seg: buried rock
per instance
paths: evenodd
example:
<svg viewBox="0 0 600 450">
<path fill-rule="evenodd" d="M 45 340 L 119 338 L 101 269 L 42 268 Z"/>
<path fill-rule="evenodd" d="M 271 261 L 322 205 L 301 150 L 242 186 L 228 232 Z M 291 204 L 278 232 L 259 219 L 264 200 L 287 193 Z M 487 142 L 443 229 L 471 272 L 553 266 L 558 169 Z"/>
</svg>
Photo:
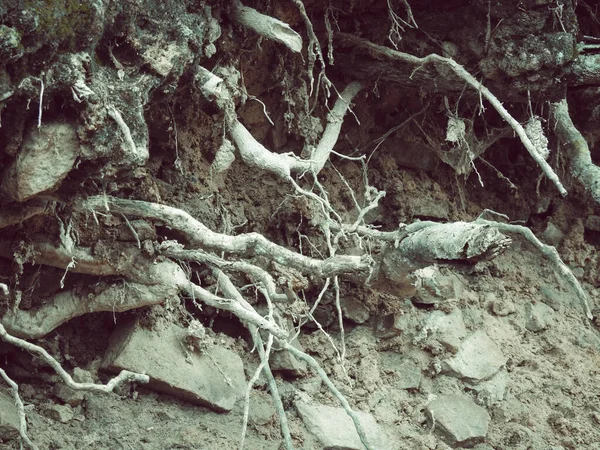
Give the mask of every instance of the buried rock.
<svg viewBox="0 0 600 450">
<path fill-rule="evenodd" d="M 25 139 L 16 158 L 3 173 L 0 191 L 12 200 L 22 202 L 31 198 L 40 193 L 57 188 L 73 167 L 79 153 L 79 140 L 77 136 L 75 127 L 69 124 L 59 123 L 44 124 L 40 129 L 32 128 Z"/>
<path fill-rule="evenodd" d="M 427 405 L 426 411 L 430 425 L 434 430 L 438 434 L 449 444 L 464 447 L 471 447 L 484 440 L 487 433 L 489 423 L 491 418 L 487 411 L 466 398 L 458 395 L 445 395 L 434 400 Z"/>
<path fill-rule="evenodd" d="M 505 364 L 507 360 L 498 345 L 483 331 L 479 330 L 474 333 L 463 341 L 456 355 L 445 362 L 448 370 L 459 377 L 468 379 L 475 382 L 487 379 L 491 377 Z"/>
<path fill-rule="evenodd" d="M 0 389 L 0 442 L 11 440 L 19 435 L 20 422 L 19 419 L 17 406 L 15 404 L 13 397 L 2 389 Z"/>
<path fill-rule="evenodd" d="M 101 367 L 115 373 L 124 370 L 146 374 L 150 377 L 149 388 L 156 391 L 174 396 L 212 409 L 218 412 L 227 412 L 231 410 L 238 399 L 244 395 L 245 379 L 242 359 L 235 353 L 222 347 L 212 346 L 201 354 L 197 352 L 187 352 L 184 343 L 186 330 L 174 324 L 167 324 L 164 329 L 150 331 L 141 326 L 137 320 L 119 325 L 111 337 L 108 349 Z"/>
<path fill-rule="evenodd" d="M 308 431 L 317 438 L 320 444 L 318 448 L 327 449 L 363 450 L 364 448 L 352 420 L 346 413 L 344 409 L 318 404 L 312 404 L 302 401 L 296 401 L 295 406 Z M 393 444 L 386 436 L 371 414 L 355 411 L 373 449 L 381 450 L 395 448 Z"/>
</svg>

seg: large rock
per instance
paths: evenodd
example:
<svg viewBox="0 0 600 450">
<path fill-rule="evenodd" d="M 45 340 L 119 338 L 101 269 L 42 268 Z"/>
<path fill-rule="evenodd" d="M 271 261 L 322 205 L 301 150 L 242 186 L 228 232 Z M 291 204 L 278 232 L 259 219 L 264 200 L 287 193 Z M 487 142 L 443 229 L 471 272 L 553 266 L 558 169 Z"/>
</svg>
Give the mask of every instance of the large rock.
<svg viewBox="0 0 600 450">
<path fill-rule="evenodd" d="M 463 341 L 456 355 L 445 362 L 448 370 L 460 377 L 473 381 L 478 381 L 490 378 L 505 364 L 507 360 L 498 346 L 484 331 L 479 330 L 474 333 Z"/>
<path fill-rule="evenodd" d="M 40 129 L 34 128 L 30 130 L 23 143 L 15 160 L 7 168 L 3 174 L 1 189 L 2 193 L 11 199 L 22 202 L 42 192 L 56 189 L 73 167 L 79 152 L 79 140 L 74 126 L 62 123 L 51 123 L 43 125 Z"/>
<path fill-rule="evenodd" d="M 463 320 L 462 314 L 460 309 L 454 309 L 449 315 L 441 311 L 435 311 L 428 317 L 425 327 L 431 332 L 431 336 L 446 347 L 450 351 L 454 353 L 458 351 L 461 341 L 468 333 Z"/>
<path fill-rule="evenodd" d="M 19 435 L 20 424 L 17 407 L 15 405 L 13 397 L 0 388 L 0 441 L 7 441 L 12 439 Z"/>
<path fill-rule="evenodd" d="M 434 400 L 427 405 L 426 412 L 431 425 L 436 433 L 440 435 L 449 444 L 453 446 L 471 447 L 484 440 L 487 433 L 490 420 L 490 416 L 484 408 L 478 406 L 468 399 L 458 395 L 445 395 Z"/>
<path fill-rule="evenodd" d="M 395 352 L 382 352 L 380 355 L 382 370 L 386 373 L 390 373 L 394 375 L 394 388 L 399 389 L 419 389 L 422 377 L 422 373 L 418 364 L 413 360 Z"/>
<path fill-rule="evenodd" d="M 296 401 L 295 406 L 309 432 L 314 435 L 321 444 L 319 448 L 323 449 L 365 450 L 361 442 L 352 420 L 346 413 L 344 409 L 317 404 L 312 404 L 302 401 Z M 371 414 L 360 412 L 356 413 L 372 448 L 383 450 L 395 448 L 381 429 Z"/>
<path fill-rule="evenodd" d="M 346 319 L 350 320 L 355 323 L 360 324 L 364 323 L 368 320 L 370 315 L 370 311 L 364 303 L 357 299 L 350 296 L 340 298 L 340 304 L 343 315 Z"/>
<path fill-rule="evenodd" d="M 504 400 L 509 382 L 509 376 L 506 370 L 502 369 L 495 374 L 492 378 L 478 383 L 471 388 L 477 392 L 477 402 L 481 405 L 488 407 L 492 406 L 500 401 Z"/>
<path fill-rule="evenodd" d="M 528 303 L 525 308 L 526 312 L 526 324 L 525 326 L 527 330 L 534 332 L 542 331 L 550 326 L 553 320 L 554 311 L 551 307 L 544 303 L 539 302 L 534 304 Z"/>
<path fill-rule="evenodd" d="M 242 360 L 235 352 L 214 345 L 203 354 L 196 352 L 186 352 L 183 343 L 186 334 L 184 328 L 169 323 L 164 329 L 150 331 L 141 327 L 137 321 L 130 321 L 119 325 L 111 337 L 108 349 L 102 363 L 102 368 L 115 372 L 126 370 L 147 374 L 150 378 L 149 388 L 164 393 L 222 412 L 230 411 L 238 399 L 244 395 L 245 379 Z"/>
</svg>

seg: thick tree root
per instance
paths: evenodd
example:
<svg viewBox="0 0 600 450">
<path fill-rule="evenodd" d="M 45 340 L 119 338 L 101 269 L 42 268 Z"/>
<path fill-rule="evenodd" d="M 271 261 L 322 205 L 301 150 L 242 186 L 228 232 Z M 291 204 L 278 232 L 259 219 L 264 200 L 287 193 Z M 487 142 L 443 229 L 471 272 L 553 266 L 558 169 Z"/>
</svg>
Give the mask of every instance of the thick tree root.
<svg viewBox="0 0 600 450">
<path fill-rule="evenodd" d="M 596 203 L 600 205 L 600 167 L 596 166 L 592 161 L 588 144 L 583 136 L 574 125 L 572 120 L 569 114 L 567 101 L 564 98 L 562 101 L 552 104 L 552 113 L 554 118 L 554 122 L 551 127 L 558 138 L 567 150 L 570 161 L 570 170 L 573 175 L 590 193 Z"/>
<path fill-rule="evenodd" d="M 239 0 L 233 1 L 231 18 L 240 25 L 250 29 L 270 40 L 278 42 L 284 45 L 294 52 L 299 53 L 302 49 L 302 37 L 287 24 L 279 20 L 261 13 L 254 9 L 243 5 Z"/>
<path fill-rule="evenodd" d="M 318 174 L 327 162 L 339 136 L 344 117 L 354 97 L 362 90 L 363 86 L 360 82 L 350 82 L 340 95 L 328 116 L 327 124 L 322 136 L 311 158 L 306 160 L 293 155 L 273 153 L 256 140 L 248 130 L 234 117 L 225 117 L 229 122 L 229 134 L 239 150 L 242 157 L 247 164 L 270 172 L 288 181 L 292 174 L 313 173 Z M 226 90 L 223 80 L 205 69 L 199 69 L 202 93 L 208 98 L 215 101 L 224 111 L 230 109 L 231 96 Z"/>
<path fill-rule="evenodd" d="M 252 254 L 264 256 L 280 264 L 292 267 L 303 272 L 319 278 L 326 278 L 341 274 L 361 274 L 366 277 L 372 269 L 372 259 L 366 256 L 349 256 L 345 255 L 335 256 L 323 260 L 319 260 L 305 256 L 273 243 L 257 232 L 232 236 L 214 232 L 183 210 L 155 203 L 133 200 L 126 200 L 113 197 L 95 196 L 77 202 L 77 208 L 81 210 L 104 210 L 108 207 L 111 212 L 159 220 L 183 234 L 191 246 L 231 254 L 248 256 Z"/>
</svg>

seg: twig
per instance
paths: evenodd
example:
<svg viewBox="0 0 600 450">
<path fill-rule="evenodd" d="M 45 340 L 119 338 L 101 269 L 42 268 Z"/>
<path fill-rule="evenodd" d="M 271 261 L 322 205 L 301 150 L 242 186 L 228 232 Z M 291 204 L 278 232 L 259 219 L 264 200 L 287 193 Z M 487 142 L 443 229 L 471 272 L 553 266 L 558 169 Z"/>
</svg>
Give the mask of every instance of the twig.
<svg viewBox="0 0 600 450">
<path fill-rule="evenodd" d="M 141 244 L 138 233 L 137 232 L 133 227 L 127 218 L 124 214 L 121 214 L 121 215 L 125 221 L 127 226 L 132 233 L 136 240 L 138 249 L 141 249 Z"/>
<path fill-rule="evenodd" d="M 43 104 L 44 84 L 43 79 L 40 79 L 40 92 L 39 103 L 38 116 L 38 120 L 37 129 L 41 128 Z"/>
<path fill-rule="evenodd" d="M 244 400 L 244 408 L 242 426 L 241 438 L 239 446 L 240 450 L 244 449 L 248 421 L 250 402 L 250 393 L 254 385 L 260 376 L 260 374 L 268 363 L 268 360 L 273 342 L 273 336 L 269 334 L 266 350 L 263 349 L 263 353 L 259 351 L 261 361 L 254 374 L 247 384 Z M 259 346 L 262 346 L 262 342 L 257 341 L 253 333 L 254 346 L 258 349 Z M 256 334 L 259 334 L 255 327 L 253 327 Z"/>
<path fill-rule="evenodd" d="M 113 106 L 109 105 L 107 108 L 108 115 L 116 122 L 122 132 L 129 151 L 127 155 L 131 158 L 131 162 L 137 164 L 144 164 L 148 158 L 147 149 L 143 149 L 140 151 L 133 140 L 129 126 L 125 122 L 120 112 Z"/>
</svg>

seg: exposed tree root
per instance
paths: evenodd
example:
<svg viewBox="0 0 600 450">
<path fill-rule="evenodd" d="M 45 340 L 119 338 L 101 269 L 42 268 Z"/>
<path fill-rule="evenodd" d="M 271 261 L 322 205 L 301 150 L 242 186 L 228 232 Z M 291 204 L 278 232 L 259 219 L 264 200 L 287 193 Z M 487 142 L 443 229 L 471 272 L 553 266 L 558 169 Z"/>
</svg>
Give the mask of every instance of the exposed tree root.
<svg viewBox="0 0 600 450">
<path fill-rule="evenodd" d="M 159 220 L 170 227 L 182 233 L 192 247 L 198 247 L 231 254 L 242 255 L 248 255 L 253 254 L 265 256 L 274 261 L 320 278 L 324 278 L 347 273 L 368 275 L 372 267 L 372 260 L 366 256 L 349 256 L 345 255 L 335 256 L 322 260 L 313 259 L 292 251 L 273 243 L 258 233 L 251 233 L 231 236 L 214 232 L 183 210 L 155 203 L 133 200 L 126 200 L 113 197 L 95 196 L 77 202 L 77 208 L 81 210 L 106 210 L 107 205 L 112 212 Z"/>
<path fill-rule="evenodd" d="M 302 37 L 297 33 L 287 24 L 279 20 L 261 13 L 254 9 L 243 5 L 239 0 L 235 0 L 233 3 L 231 16 L 234 21 L 243 26 L 251 29 L 260 35 L 268 39 L 281 43 L 296 53 L 302 52 Z"/>
<path fill-rule="evenodd" d="M 502 223 L 478 218 L 475 223 L 489 225 L 503 232 L 510 233 L 516 233 L 522 235 L 553 263 L 560 273 L 567 281 L 576 293 L 581 302 L 585 314 L 588 319 L 592 320 L 593 316 L 588 302 L 588 298 L 580 283 L 563 261 L 555 248 L 551 246 L 542 243 L 534 234 L 531 230 L 523 226 Z"/>
<path fill-rule="evenodd" d="M 462 66 L 452 59 L 435 54 L 431 54 L 423 58 L 390 49 L 351 35 L 338 33 L 337 36 L 361 51 L 377 59 L 392 62 L 402 62 L 413 68 L 410 77 L 431 63 L 440 72 L 445 75 L 449 71 L 464 81 L 488 100 L 500 115 L 513 129 L 531 156 L 540 167 L 542 171 L 555 185 L 562 195 L 566 195 L 567 191 L 550 165 L 545 161 L 529 138 L 522 125 L 510 114 L 499 100 L 490 90 L 477 80 Z M 389 70 L 393 70 L 392 65 Z"/>
<path fill-rule="evenodd" d="M 229 124 L 229 134 L 239 150 L 242 157 L 247 164 L 270 172 L 286 180 L 290 179 L 292 173 L 311 173 L 318 174 L 327 162 L 339 136 L 344 117 L 349 108 L 351 102 L 364 86 L 358 82 L 351 82 L 340 95 L 328 116 L 328 121 L 326 127 L 313 155 L 309 161 L 289 154 L 277 154 L 270 151 L 257 141 L 247 129 L 234 117 L 228 118 Z M 223 80 L 204 69 L 202 73 L 202 85 L 201 89 L 204 95 L 210 99 L 214 99 L 221 108 L 227 109 L 230 101 L 230 95 L 225 90 Z"/>
<path fill-rule="evenodd" d="M 4 326 L 0 323 L 0 338 L 6 342 L 36 355 L 42 359 L 51 366 L 67 385 L 69 387 L 75 390 L 83 390 L 97 392 L 109 393 L 124 382 L 129 382 L 148 383 L 149 377 L 143 374 L 139 374 L 124 370 L 116 377 L 111 379 L 107 384 L 83 383 L 75 382 L 69 374 L 65 371 L 57 360 L 41 347 L 11 335 L 6 330 Z"/>
<path fill-rule="evenodd" d="M 569 114 L 567 101 L 564 98 L 562 101 L 552 104 L 552 112 L 554 119 L 552 126 L 557 137 L 566 148 L 569 156 L 570 164 L 570 169 L 573 175 L 590 193 L 596 203 L 600 205 L 600 167 L 596 166 L 592 161 L 588 144 L 583 136 L 576 128 Z"/>
</svg>

